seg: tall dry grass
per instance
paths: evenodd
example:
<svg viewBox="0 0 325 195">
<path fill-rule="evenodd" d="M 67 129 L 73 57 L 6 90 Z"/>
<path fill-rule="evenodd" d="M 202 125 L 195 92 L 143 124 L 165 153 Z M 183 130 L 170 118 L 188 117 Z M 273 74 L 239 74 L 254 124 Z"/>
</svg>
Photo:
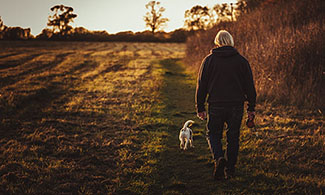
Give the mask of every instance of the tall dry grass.
<svg viewBox="0 0 325 195">
<path fill-rule="evenodd" d="M 238 18 L 237 22 L 219 24 L 213 28 L 207 31 L 198 33 L 188 39 L 187 43 L 186 58 L 187 64 L 197 69 L 200 65 L 202 60 L 214 46 L 213 41 L 216 34 L 219 30 L 224 29 L 228 30 L 233 36 L 235 40 L 235 46 L 243 56 L 245 56 L 250 62 L 253 72 L 259 100 L 265 100 L 285 104 L 325 109 L 325 86 L 325 59 L 324 55 L 325 47 L 325 11 L 325 2 L 321 0 L 283 0 L 281 1 L 267 1 L 259 8 Z"/>
</svg>

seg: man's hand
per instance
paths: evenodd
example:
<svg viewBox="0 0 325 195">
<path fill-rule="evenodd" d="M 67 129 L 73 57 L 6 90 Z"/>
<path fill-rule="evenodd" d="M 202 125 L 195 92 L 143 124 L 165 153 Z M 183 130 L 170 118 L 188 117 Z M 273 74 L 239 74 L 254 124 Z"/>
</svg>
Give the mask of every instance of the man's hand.
<svg viewBox="0 0 325 195">
<path fill-rule="evenodd" d="M 255 117 L 255 111 L 248 111 L 247 110 L 248 120 L 253 120 Z"/>
<path fill-rule="evenodd" d="M 207 116 L 207 115 L 206 111 L 201 112 L 197 113 L 197 117 L 202 120 L 206 120 Z"/>
<path fill-rule="evenodd" d="M 254 120 L 255 116 L 255 112 L 253 111 L 247 111 L 247 116 L 248 118 L 246 122 L 247 127 L 252 128 L 256 127 L 255 126 Z"/>
</svg>

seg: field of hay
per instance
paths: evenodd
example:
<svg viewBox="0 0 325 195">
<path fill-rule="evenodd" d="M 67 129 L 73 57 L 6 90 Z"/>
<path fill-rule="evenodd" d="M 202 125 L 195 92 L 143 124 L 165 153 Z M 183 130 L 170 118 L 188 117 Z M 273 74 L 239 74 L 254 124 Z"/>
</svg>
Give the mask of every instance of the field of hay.
<svg viewBox="0 0 325 195">
<path fill-rule="evenodd" d="M 185 55 L 185 45 L 173 43 L 120 43 L 80 42 L 49 42 L 25 41 L 9 42 L 1 41 L 0 49 L 0 194 L 196 194 L 237 193 L 251 194 L 258 193 L 324 193 L 324 175 L 325 169 L 324 118 L 324 114 L 283 107 L 271 108 L 268 104 L 258 105 L 257 110 L 258 136 L 243 125 L 238 168 L 238 178 L 217 184 L 212 178 L 213 163 L 205 139 L 204 122 L 197 120 L 194 107 L 194 98 L 196 74 L 184 68 L 182 59 Z M 186 152 L 179 151 L 178 132 L 187 119 L 195 120 L 194 131 L 194 148 Z"/>
</svg>

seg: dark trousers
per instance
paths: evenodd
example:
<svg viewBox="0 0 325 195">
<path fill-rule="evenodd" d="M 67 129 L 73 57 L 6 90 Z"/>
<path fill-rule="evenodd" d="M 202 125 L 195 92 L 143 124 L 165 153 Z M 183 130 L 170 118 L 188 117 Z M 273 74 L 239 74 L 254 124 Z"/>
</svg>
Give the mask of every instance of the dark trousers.
<svg viewBox="0 0 325 195">
<path fill-rule="evenodd" d="M 237 160 L 238 153 L 239 147 L 239 138 L 241 123 L 243 115 L 243 106 L 223 107 L 217 106 L 213 106 L 209 105 L 209 114 L 207 126 L 207 139 L 209 146 L 211 152 L 214 159 L 217 161 L 220 157 L 225 157 L 227 161 L 226 168 L 234 171 Z M 226 134 L 227 140 L 226 155 L 224 156 L 224 152 L 222 148 L 222 141 L 221 143 L 223 133 L 224 125 L 227 124 Z"/>
</svg>

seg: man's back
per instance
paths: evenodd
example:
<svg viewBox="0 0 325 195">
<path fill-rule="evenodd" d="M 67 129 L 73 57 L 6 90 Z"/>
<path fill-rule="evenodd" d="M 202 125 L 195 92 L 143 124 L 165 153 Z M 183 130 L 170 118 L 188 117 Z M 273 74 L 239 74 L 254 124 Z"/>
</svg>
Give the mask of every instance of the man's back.
<svg viewBox="0 0 325 195">
<path fill-rule="evenodd" d="M 213 104 L 225 106 L 231 106 L 242 105 L 245 100 L 251 100 L 250 103 L 255 105 L 255 101 L 256 95 L 253 81 L 252 74 L 249 64 L 245 58 L 240 55 L 236 49 L 230 46 L 226 46 L 213 49 L 210 55 L 208 55 L 202 65 L 201 70 L 199 77 L 199 81 L 204 89 L 198 96 L 204 97 L 204 93 L 209 94 L 208 101 L 209 104 Z"/>
</svg>

